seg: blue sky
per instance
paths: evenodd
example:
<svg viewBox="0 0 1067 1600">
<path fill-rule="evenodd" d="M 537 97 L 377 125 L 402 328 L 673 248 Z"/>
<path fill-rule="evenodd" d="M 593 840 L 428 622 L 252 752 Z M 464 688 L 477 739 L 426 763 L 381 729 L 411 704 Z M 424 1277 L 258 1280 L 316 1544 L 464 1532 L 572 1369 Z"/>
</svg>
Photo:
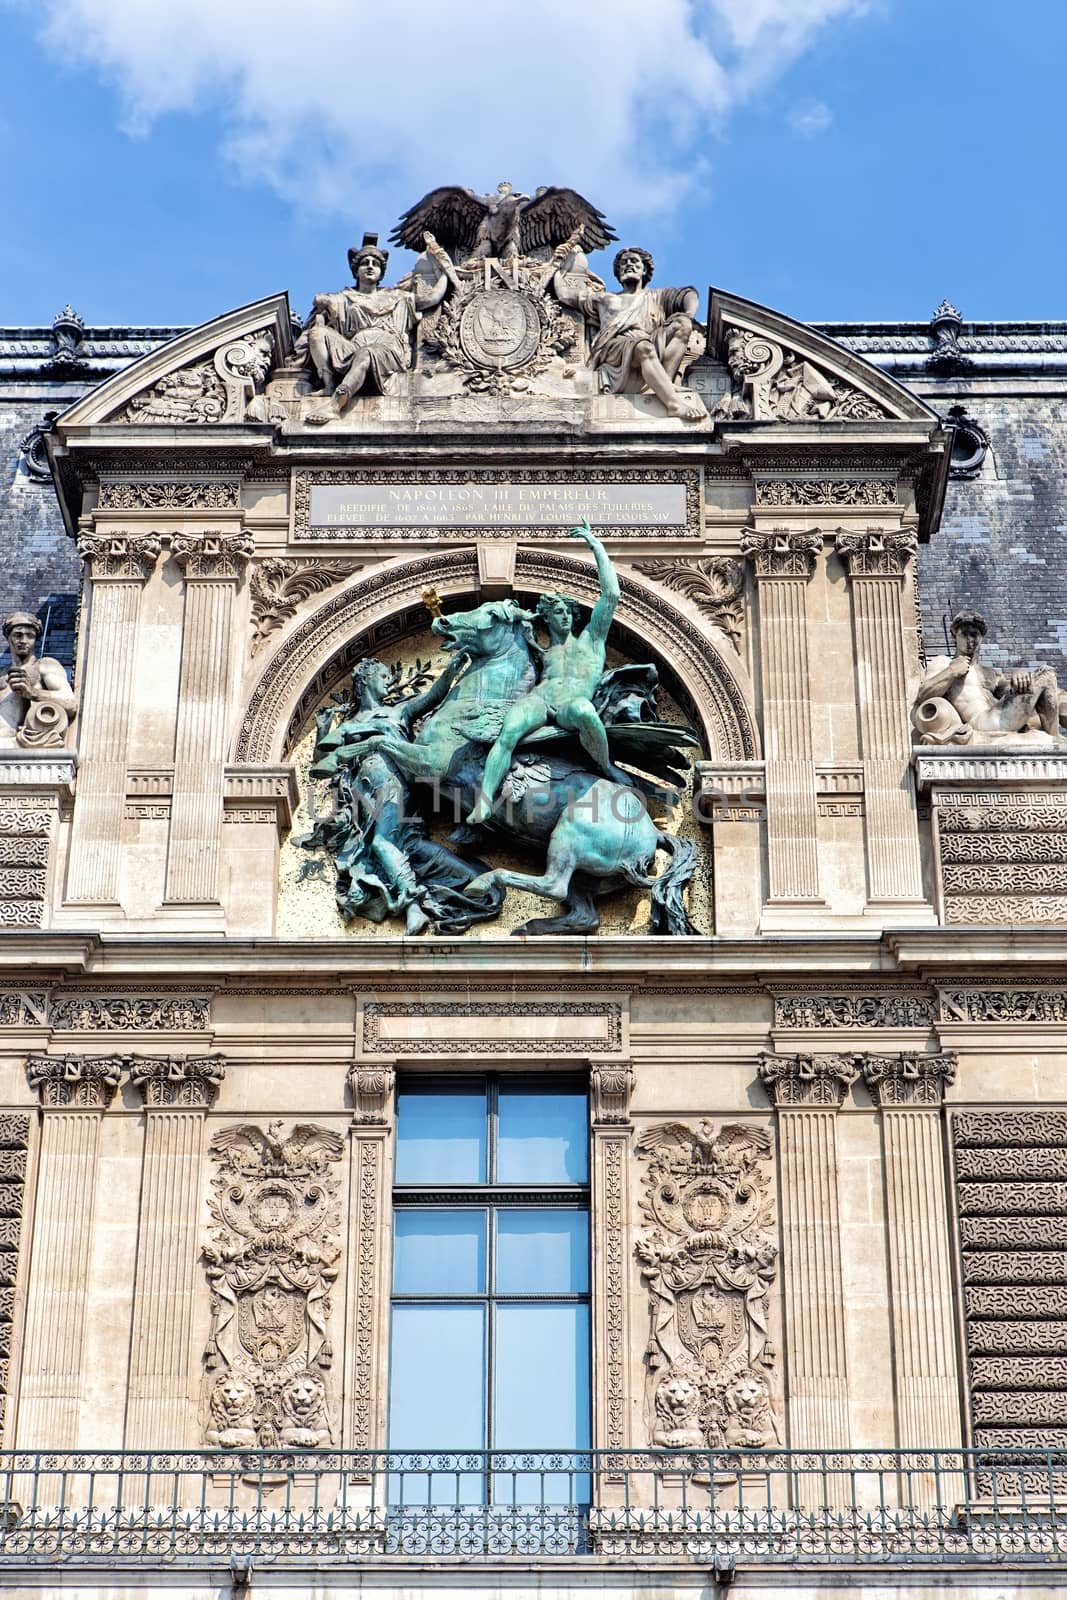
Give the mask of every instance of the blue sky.
<svg viewBox="0 0 1067 1600">
<path fill-rule="evenodd" d="M 301 314 L 315 291 L 346 282 L 345 248 L 368 227 L 386 234 L 400 211 L 435 184 L 572 183 L 602 208 L 623 237 L 654 251 L 658 282 L 723 286 L 803 319 L 925 319 L 945 294 L 970 318 L 1067 319 L 1062 209 L 1067 5 L 1056 0 L 690 0 L 625 0 L 577 8 L 570 0 L 413 0 L 394 8 L 347 0 L 0 0 L 0 154 L 6 176 L 0 258 L 0 324 L 47 322 L 69 300 L 89 323 L 194 323 L 284 287 Z"/>
</svg>

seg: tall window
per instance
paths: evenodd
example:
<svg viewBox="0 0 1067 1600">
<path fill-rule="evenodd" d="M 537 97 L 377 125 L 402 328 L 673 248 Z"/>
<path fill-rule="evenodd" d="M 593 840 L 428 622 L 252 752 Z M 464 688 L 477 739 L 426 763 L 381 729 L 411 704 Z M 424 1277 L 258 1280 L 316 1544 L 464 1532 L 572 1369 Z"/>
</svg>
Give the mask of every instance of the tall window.
<svg viewBox="0 0 1067 1600">
<path fill-rule="evenodd" d="M 402 1078 L 397 1103 L 389 1443 L 393 1450 L 580 1449 L 589 1446 L 590 1427 L 588 1118 L 585 1086 L 568 1080 L 486 1076 L 474 1078 Z"/>
</svg>

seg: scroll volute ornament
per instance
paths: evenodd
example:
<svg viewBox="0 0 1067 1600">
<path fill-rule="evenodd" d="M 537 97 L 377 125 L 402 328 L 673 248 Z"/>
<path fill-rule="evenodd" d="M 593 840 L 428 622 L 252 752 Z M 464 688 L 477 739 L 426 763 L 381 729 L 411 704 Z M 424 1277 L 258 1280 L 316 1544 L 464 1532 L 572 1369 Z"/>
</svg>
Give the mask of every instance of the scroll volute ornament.
<svg viewBox="0 0 1067 1600">
<path fill-rule="evenodd" d="M 205 1354 L 207 1372 L 205 1441 L 218 1448 L 315 1448 L 332 1443 L 335 1433 L 328 1377 L 333 1355 L 327 1331 L 331 1290 L 340 1260 L 337 1164 L 345 1146 L 339 1133 L 300 1123 L 283 1140 L 279 1121 L 264 1130 L 248 1123 L 217 1132 L 209 1147 L 216 1164 L 208 1203 L 213 1227 L 203 1252 L 212 1293 L 212 1331 Z"/>
<path fill-rule="evenodd" d="M 637 1253 L 649 1291 L 650 1335 L 647 1353 L 646 1409 L 652 1445 L 667 1448 L 760 1448 L 780 1439 L 771 1382 L 777 1356 L 768 1334 L 768 1293 L 776 1271 L 775 1210 L 771 1190 L 770 1135 L 760 1126 L 704 1121 L 694 1128 L 678 1121 L 653 1125 L 639 1136 L 635 1151 L 649 1163 L 641 1209 L 651 1227 L 638 1237 Z"/>
</svg>

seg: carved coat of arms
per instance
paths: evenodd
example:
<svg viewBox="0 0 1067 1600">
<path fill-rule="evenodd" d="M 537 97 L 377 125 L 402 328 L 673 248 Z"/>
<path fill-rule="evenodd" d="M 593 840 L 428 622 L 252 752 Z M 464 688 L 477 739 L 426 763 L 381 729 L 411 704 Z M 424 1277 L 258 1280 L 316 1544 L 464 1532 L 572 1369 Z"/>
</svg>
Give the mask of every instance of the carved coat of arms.
<svg viewBox="0 0 1067 1600">
<path fill-rule="evenodd" d="M 337 1178 L 333 1170 L 343 1151 L 343 1141 L 337 1133 L 311 1125 L 297 1125 L 283 1141 L 278 1122 L 264 1130 L 250 1124 L 221 1130 L 212 1140 L 211 1153 L 217 1163 L 210 1201 L 213 1234 L 203 1250 L 212 1292 L 212 1331 L 205 1357 L 207 1376 L 205 1442 L 220 1448 L 320 1447 L 334 1437 L 326 1375 L 333 1359 L 327 1331 L 330 1288 L 337 1274 Z"/>
<path fill-rule="evenodd" d="M 638 1240 L 637 1250 L 650 1298 L 647 1393 L 651 1443 L 666 1448 L 759 1448 L 777 1441 L 778 1431 L 770 1380 L 775 1357 L 768 1331 L 768 1293 L 775 1271 L 774 1211 L 770 1188 L 768 1133 L 758 1126 L 725 1123 L 719 1130 L 705 1120 L 694 1129 L 677 1121 L 648 1128 L 637 1141 L 637 1155 L 649 1161 L 642 1210 L 651 1226 Z"/>
</svg>

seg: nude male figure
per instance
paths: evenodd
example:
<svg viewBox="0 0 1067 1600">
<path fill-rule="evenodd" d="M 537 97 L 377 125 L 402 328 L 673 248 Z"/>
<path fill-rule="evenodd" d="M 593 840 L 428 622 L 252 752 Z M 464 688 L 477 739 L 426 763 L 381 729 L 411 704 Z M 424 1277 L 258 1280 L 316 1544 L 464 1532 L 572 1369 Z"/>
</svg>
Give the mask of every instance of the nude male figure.
<svg viewBox="0 0 1067 1600">
<path fill-rule="evenodd" d="M 966 728 L 996 738 L 1032 732 L 1035 720 L 1046 735 L 1057 736 L 1061 712 L 1061 695 L 1053 669 L 1047 666 L 1005 674 L 979 664 L 978 656 L 987 629 L 985 619 L 977 613 L 962 610 L 953 617 L 950 627 L 956 653 L 951 657 L 936 657 L 917 695 L 917 704 L 937 698 L 949 702 Z"/>
<path fill-rule="evenodd" d="M 586 521 L 570 531 L 586 542 L 594 554 L 601 591 L 587 626 L 579 634 L 573 631 L 578 612 L 577 603 L 561 593 L 542 595 L 535 612 L 547 628 L 550 642 L 543 655 L 542 677 L 534 689 L 514 703 L 505 714 L 501 731 L 488 756 L 478 797 L 467 821 L 480 824 L 491 816 L 493 800 L 509 770 L 516 746 L 531 732 L 553 723 L 576 734 L 599 771 L 620 784 L 630 785 L 630 777 L 611 763 L 604 725 L 593 704 L 593 697 L 605 669 L 606 639 L 620 596 L 617 576 L 606 552 Z"/>
</svg>

